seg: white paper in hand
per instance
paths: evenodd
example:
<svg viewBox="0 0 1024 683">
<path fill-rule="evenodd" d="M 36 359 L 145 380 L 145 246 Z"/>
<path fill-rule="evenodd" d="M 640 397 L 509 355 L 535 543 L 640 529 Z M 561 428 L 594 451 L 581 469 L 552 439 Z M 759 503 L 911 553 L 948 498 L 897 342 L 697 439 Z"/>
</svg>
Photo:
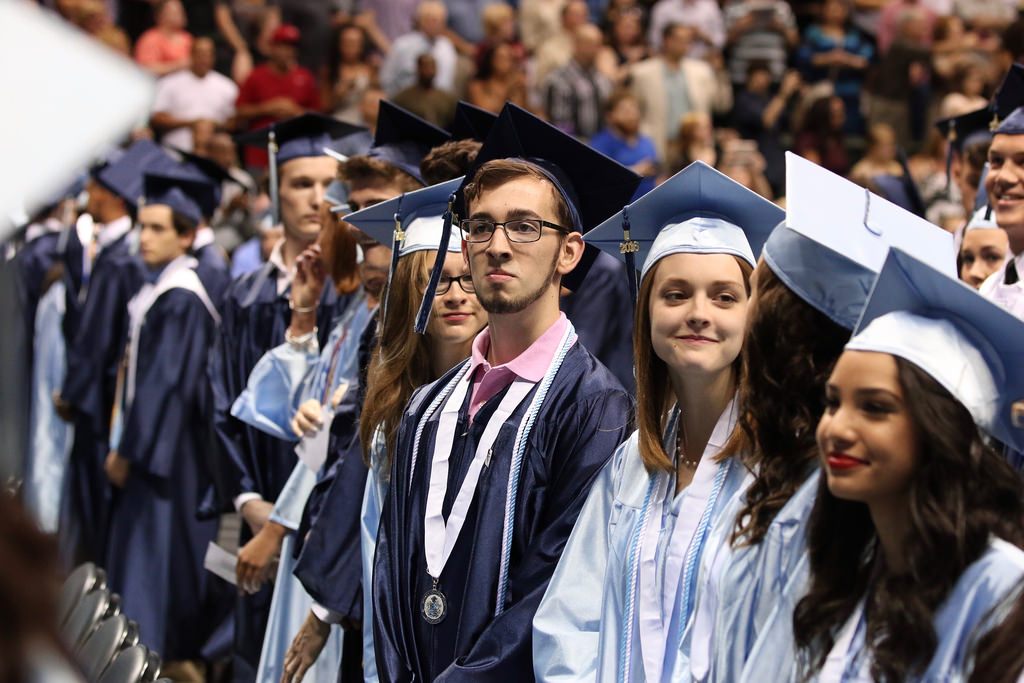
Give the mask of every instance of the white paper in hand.
<svg viewBox="0 0 1024 683">
<path fill-rule="evenodd" d="M 212 541 L 208 545 L 204 560 L 204 568 L 219 577 L 227 581 L 233 585 L 237 585 L 236 576 L 237 555 L 230 553 Z"/>
<path fill-rule="evenodd" d="M 295 448 L 295 453 L 299 460 L 314 473 L 318 473 L 326 460 L 330 434 L 330 426 L 333 419 L 333 412 L 328 406 L 323 406 L 321 412 L 322 422 L 315 430 L 306 434 Z"/>
</svg>

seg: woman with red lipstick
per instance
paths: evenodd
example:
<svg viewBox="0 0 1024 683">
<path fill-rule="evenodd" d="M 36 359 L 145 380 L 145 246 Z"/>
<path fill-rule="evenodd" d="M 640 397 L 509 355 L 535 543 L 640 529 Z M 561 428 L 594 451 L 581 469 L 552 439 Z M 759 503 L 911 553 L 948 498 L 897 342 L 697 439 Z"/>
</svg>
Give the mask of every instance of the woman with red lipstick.
<svg viewBox="0 0 1024 683">
<path fill-rule="evenodd" d="M 672 673 L 682 629 L 694 604 L 695 571 L 717 514 L 745 480 L 745 470 L 737 460 L 718 457 L 736 421 L 735 394 L 741 366 L 739 358 L 750 293 L 750 276 L 765 238 L 784 215 L 780 209 L 704 164 L 696 162 L 586 235 L 586 241 L 622 259 L 623 229 L 643 260 L 634 329 L 638 431 L 622 444 L 593 487 L 535 617 L 533 645 L 535 674 L 539 680 L 662 680 Z"/>
<path fill-rule="evenodd" d="M 1019 477 L 987 441 L 986 434 L 1018 450 L 1024 443 L 1024 430 L 1013 425 L 1011 414 L 1024 382 L 1019 340 L 1024 333 L 1024 323 L 964 285 L 893 249 L 881 271 L 856 332 L 836 364 L 826 386 L 826 408 L 816 431 L 823 471 L 808 528 L 810 587 L 792 615 L 800 676 L 821 681 L 937 681 L 962 675 L 968 650 L 986 616 L 1024 577 L 1024 488 Z"/>
<path fill-rule="evenodd" d="M 806 160 L 787 153 L 787 218 L 769 236 L 754 276 L 756 285 L 744 342 L 745 373 L 739 389 L 739 426 L 725 452 L 740 455 L 753 475 L 751 484 L 731 500 L 712 533 L 708 545 L 717 551 L 703 556 L 697 609 L 681 645 L 684 675 L 698 681 L 777 680 L 768 670 L 784 677 L 791 667 L 792 633 L 789 623 L 793 604 L 803 593 L 806 581 L 804 531 L 817 488 L 818 471 L 814 430 L 823 409 L 824 384 L 854 326 L 890 243 L 902 245 L 955 277 L 952 240 L 950 234 Z"/>
</svg>

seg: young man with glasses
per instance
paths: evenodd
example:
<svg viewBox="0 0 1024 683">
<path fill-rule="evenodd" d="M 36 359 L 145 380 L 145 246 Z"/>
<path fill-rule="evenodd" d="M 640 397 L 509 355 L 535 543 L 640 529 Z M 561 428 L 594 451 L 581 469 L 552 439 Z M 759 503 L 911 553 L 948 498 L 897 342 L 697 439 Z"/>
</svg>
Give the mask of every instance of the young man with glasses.
<svg viewBox="0 0 1024 683">
<path fill-rule="evenodd" d="M 626 204 L 640 180 L 635 174 L 511 104 L 506 106 L 477 159 L 478 170 L 469 174 L 464 189 L 463 251 L 477 298 L 488 313 L 489 326 L 474 340 L 472 357 L 412 396 L 399 430 L 389 490 L 380 521 L 373 572 L 374 640 L 379 678 L 390 681 L 488 679 L 531 680 L 533 675 L 531 646 L 532 618 L 595 476 L 629 432 L 630 399 L 609 371 L 578 343 L 573 326 L 558 309 L 562 279 L 582 280 L 578 264 L 585 258 L 582 234 Z"/>
</svg>

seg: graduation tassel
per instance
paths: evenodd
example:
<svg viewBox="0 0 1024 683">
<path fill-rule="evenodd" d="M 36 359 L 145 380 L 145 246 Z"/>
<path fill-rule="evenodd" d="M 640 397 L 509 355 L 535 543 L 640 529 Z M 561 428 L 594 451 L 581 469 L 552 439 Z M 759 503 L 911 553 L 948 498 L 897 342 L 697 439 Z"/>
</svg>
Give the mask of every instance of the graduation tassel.
<svg viewBox="0 0 1024 683">
<path fill-rule="evenodd" d="M 279 194 L 278 181 L 277 154 L 278 149 L 275 130 L 271 129 L 268 134 L 268 175 L 269 191 L 271 206 L 271 214 L 273 226 L 277 226 L 280 221 L 279 208 Z"/>
<path fill-rule="evenodd" d="M 405 193 L 399 196 L 395 214 L 394 215 L 395 225 L 392 242 L 392 255 L 390 261 L 384 299 L 381 304 L 380 326 L 383 330 L 383 324 L 386 319 L 389 299 L 390 299 L 391 287 L 405 237 L 401 219 L 401 206 Z"/>
<path fill-rule="evenodd" d="M 416 319 L 414 328 L 416 333 L 424 335 L 430 316 L 434 301 L 434 297 L 447 254 L 447 249 L 451 234 L 454 216 L 453 209 L 456 195 L 454 191 L 449 197 L 443 220 L 442 233 L 437 253 Z"/>
<path fill-rule="evenodd" d="M 631 239 L 630 232 L 630 224 L 628 216 L 629 205 L 623 206 L 622 215 L 623 242 L 620 243 L 620 253 L 624 255 L 631 299 L 635 306 L 638 296 L 637 271 L 635 261 L 635 255 L 639 250 L 639 243 Z"/>
</svg>

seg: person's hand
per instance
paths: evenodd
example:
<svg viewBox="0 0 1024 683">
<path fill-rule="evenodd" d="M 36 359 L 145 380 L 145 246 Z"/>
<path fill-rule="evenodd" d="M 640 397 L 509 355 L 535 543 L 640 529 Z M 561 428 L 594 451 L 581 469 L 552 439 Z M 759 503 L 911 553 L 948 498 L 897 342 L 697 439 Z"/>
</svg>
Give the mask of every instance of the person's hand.
<svg viewBox="0 0 1024 683">
<path fill-rule="evenodd" d="M 104 463 L 104 469 L 108 479 L 112 485 L 118 488 L 123 488 L 126 484 L 130 474 L 131 464 L 129 460 L 120 457 L 116 451 L 110 451 Z"/>
<path fill-rule="evenodd" d="M 261 499 L 252 499 L 245 502 L 240 509 L 240 513 L 254 534 L 258 534 L 267 523 L 269 516 L 273 509 L 273 505 L 270 503 Z"/>
<path fill-rule="evenodd" d="M 658 170 L 657 165 L 650 160 L 644 160 L 632 166 L 631 169 L 632 170 L 639 175 L 646 177 L 657 175 Z"/>
<path fill-rule="evenodd" d="M 282 525 L 268 521 L 254 537 L 239 550 L 236 568 L 236 579 L 239 589 L 251 594 L 257 592 L 263 584 L 271 578 L 276 566 L 276 561 L 279 555 L 283 538 L 287 530 Z"/>
<path fill-rule="evenodd" d="M 295 416 L 291 422 L 291 427 L 293 431 L 297 436 L 301 437 L 317 428 L 321 423 L 321 404 L 315 399 L 309 399 L 300 405 L 298 410 Z"/>
<path fill-rule="evenodd" d="M 795 70 L 789 70 L 784 76 L 780 85 L 779 93 L 783 98 L 787 98 L 797 91 L 802 86 L 802 81 L 800 73 Z"/>
<path fill-rule="evenodd" d="M 299 115 L 304 111 L 295 101 L 288 97 L 284 96 L 279 96 L 268 101 L 267 104 L 270 115 L 281 120 L 292 118 Z"/>
<path fill-rule="evenodd" d="M 73 419 L 74 412 L 73 407 L 70 403 L 64 400 L 59 390 L 54 390 L 52 394 L 52 398 L 55 410 L 59 417 L 65 422 L 70 423 Z"/>
<path fill-rule="evenodd" d="M 303 251 L 296 260 L 296 273 L 291 288 L 292 302 L 295 308 L 309 308 L 317 305 L 326 282 L 327 270 L 322 260 L 322 251 L 320 245 L 314 243 Z"/>
<path fill-rule="evenodd" d="M 283 665 L 281 683 L 299 683 L 307 672 L 317 660 L 327 641 L 330 633 L 330 624 L 321 621 L 310 611 L 306 619 L 287 650 Z"/>
<path fill-rule="evenodd" d="M 376 28 L 375 14 L 372 9 L 367 9 L 352 17 L 352 23 L 366 31 L 371 31 Z"/>
</svg>

